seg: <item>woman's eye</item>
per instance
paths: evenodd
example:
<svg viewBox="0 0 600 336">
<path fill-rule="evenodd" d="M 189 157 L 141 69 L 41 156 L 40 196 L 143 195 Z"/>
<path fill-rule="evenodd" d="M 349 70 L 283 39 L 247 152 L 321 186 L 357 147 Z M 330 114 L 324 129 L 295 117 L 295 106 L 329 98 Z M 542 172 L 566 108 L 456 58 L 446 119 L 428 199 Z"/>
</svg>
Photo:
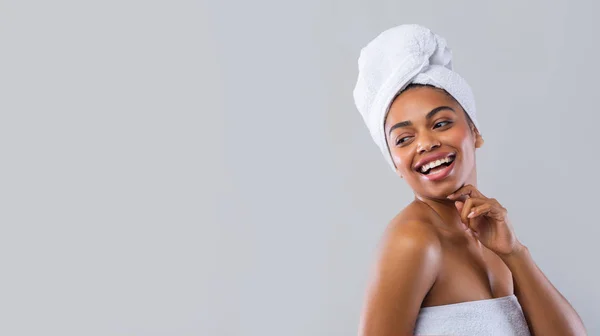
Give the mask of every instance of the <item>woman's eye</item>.
<svg viewBox="0 0 600 336">
<path fill-rule="evenodd" d="M 408 137 L 404 137 L 397 140 L 396 145 L 399 145 L 407 141 L 409 141 L 407 140 L 411 137 L 406 136 Z"/>
<path fill-rule="evenodd" d="M 449 121 L 441 121 L 443 122 L 439 122 L 434 125 L 434 128 L 437 128 L 445 126 L 449 124 L 451 124 L 451 122 Z M 441 126 L 438 126 L 439 125 Z"/>
</svg>

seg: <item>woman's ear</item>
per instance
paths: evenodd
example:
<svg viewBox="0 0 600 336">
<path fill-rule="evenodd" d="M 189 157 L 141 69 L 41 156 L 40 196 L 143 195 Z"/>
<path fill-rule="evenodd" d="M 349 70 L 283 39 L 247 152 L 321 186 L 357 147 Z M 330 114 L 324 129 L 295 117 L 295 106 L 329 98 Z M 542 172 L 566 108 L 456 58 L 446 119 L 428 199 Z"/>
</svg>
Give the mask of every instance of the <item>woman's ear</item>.
<svg viewBox="0 0 600 336">
<path fill-rule="evenodd" d="M 475 136 L 475 148 L 480 148 L 484 144 L 484 140 L 478 130 L 473 124 L 472 126 L 472 130 Z"/>
</svg>

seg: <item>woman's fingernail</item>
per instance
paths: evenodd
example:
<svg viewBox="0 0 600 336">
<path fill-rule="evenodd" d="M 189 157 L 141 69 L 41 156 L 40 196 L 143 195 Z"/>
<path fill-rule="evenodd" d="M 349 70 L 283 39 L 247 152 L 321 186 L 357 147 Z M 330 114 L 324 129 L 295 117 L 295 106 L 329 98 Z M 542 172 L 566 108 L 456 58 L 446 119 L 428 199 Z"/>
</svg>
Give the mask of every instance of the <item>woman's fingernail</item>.
<svg viewBox="0 0 600 336">
<path fill-rule="evenodd" d="M 470 218 L 471 218 L 475 215 L 475 211 L 474 213 L 473 211 L 469 213 L 467 217 Z"/>
</svg>

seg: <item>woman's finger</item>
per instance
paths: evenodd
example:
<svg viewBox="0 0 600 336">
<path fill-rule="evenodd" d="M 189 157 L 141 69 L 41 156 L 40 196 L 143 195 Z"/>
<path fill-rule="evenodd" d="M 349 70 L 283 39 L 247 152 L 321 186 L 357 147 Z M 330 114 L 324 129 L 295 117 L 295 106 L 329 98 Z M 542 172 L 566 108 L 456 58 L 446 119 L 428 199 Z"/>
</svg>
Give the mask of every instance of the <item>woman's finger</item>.
<svg viewBox="0 0 600 336">
<path fill-rule="evenodd" d="M 472 200 L 473 199 L 469 198 L 467 199 L 466 199 L 462 208 L 460 212 L 460 215 L 461 221 L 469 226 L 469 220 L 467 217 L 471 210 L 472 204 Z"/>
<path fill-rule="evenodd" d="M 473 207 L 472 207 L 470 212 L 467 216 L 467 218 L 475 218 L 479 216 L 487 213 L 491 211 L 493 207 L 491 203 L 486 203 L 481 205 Z"/>
<path fill-rule="evenodd" d="M 462 212 L 462 209 L 464 205 L 464 202 L 459 201 L 455 201 L 455 205 L 459 214 Z"/>
<path fill-rule="evenodd" d="M 469 220 L 468 216 L 471 212 L 473 207 L 479 206 L 483 204 L 486 204 L 487 199 L 477 198 L 469 198 L 465 200 L 465 201 L 460 212 L 461 221 L 466 224 L 468 225 L 469 224 Z"/>
</svg>

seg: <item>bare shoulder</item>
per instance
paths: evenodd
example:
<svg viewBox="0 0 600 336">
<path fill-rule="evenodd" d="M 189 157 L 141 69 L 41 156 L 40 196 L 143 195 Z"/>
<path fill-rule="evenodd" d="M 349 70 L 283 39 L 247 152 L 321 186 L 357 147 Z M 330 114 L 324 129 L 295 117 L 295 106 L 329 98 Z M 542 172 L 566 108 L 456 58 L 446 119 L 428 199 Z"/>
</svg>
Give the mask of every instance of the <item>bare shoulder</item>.
<svg viewBox="0 0 600 336">
<path fill-rule="evenodd" d="M 417 216 L 412 216 L 410 212 L 403 212 L 394 218 L 388 225 L 380 243 L 379 254 L 367 295 L 366 302 L 361 319 L 361 335 L 376 335 L 411 334 L 413 330 L 419 310 L 426 295 L 436 281 L 441 265 L 441 244 L 438 236 L 430 224 Z"/>
<path fill-rule="evenodd" d="M 418 205 L 413 203 L 408 206 L 394 218 L 390 222 L 382 238 L 382 242 L 393 245 L 400 244 L 406 247 L 411 247 L 415 249 L 426 250 L 431 250 L 431 252 L 441 252 L 441 247 L 440 238 L 438 233 L 430 222 L 428 217 L 423 214 Z"/>
<path fill-rule="evenodd" d="M 442 258 L 442 245 L 439 237 L 431 225 L 421 219 L 401 216 L 393 219 L 389 224 L 381 240 L 377 262 L 379 273 L 383 278 L 409 289 L 413 294 L 420 293 L 419 300 L 423 299 L 436 280 L 441 268 Z M 418 299 L 413 296 L 413 300 Z"/>
</svg>

